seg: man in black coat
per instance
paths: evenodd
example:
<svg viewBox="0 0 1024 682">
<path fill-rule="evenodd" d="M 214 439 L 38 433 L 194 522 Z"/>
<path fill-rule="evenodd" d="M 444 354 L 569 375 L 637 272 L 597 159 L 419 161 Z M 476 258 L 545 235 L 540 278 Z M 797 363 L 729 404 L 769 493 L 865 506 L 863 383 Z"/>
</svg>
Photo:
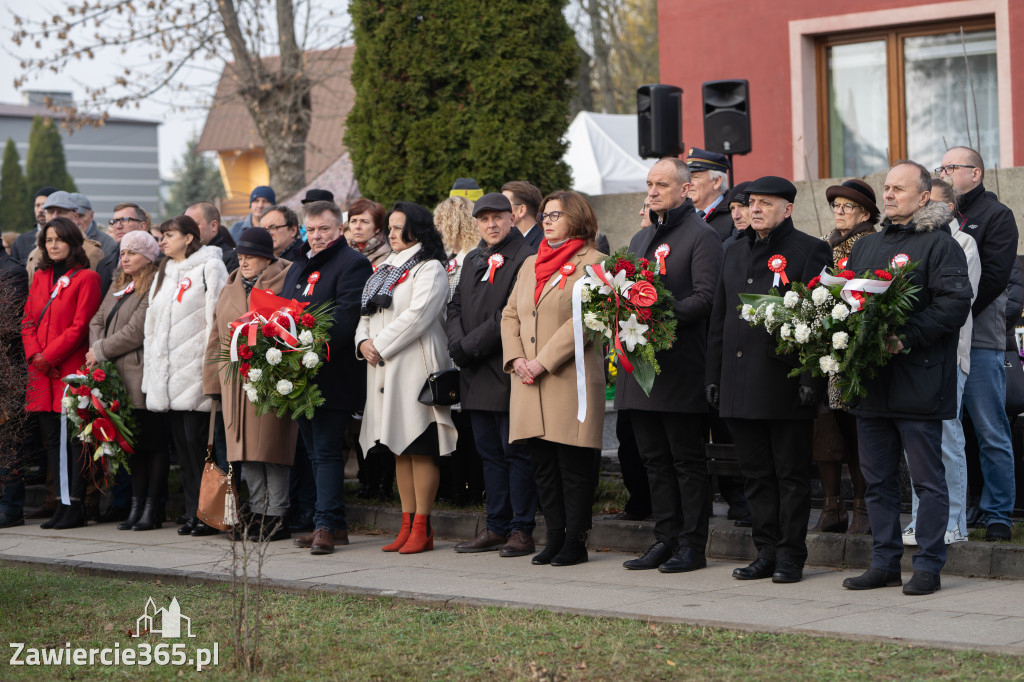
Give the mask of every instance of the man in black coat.
<svg viewBox="0 0 1024 682">
<path fill-rule="evenodd" d="M 15 449 L 20 450 L 17 455 L 24 455 L 29 446 L 24 436 L 8 432 L 13 427 L 22 425 L 21 419 L 0 420 L 0 453 L 5 461 L 0 461 L 0 480 L 3 484 L 0 496 L 0 528 L 24 525 L 23 509 L 25 494 L 25 483 L 19 467 L 22 463 L 15 461 Z M 0 302 L 0 314 L 14 332 L 9 336 L 0 338 L 0 354 L 6 355 L 5 362 L 0 362 L 0 366 L 18 364 L 25 366 L 25 356 L 18 324 L 11 324 L 11 320 L 18 320 L 22 317 L 28 293 L 28 277 L 25 268 L 7 253 L 0 243 L 0 281 L 4 298 Z M 24 385 L 19 390 L 22 411 L 24 408 Z M 11 446 L 17 442 L 23 442 L 23 447 Z"/>
<path fill-rule="evenodd" d="M 228 229 L 222 224 L 220 211 L 212 202 L 200 201 L 186 209 L 185 214 L 197 223 L 203 245 L 214 246 L 221 249 L 223 262 L 229 275 L 239 268 L 238 258 L 235 251 L 236 245 L 235 241 Z"/>
<path fill-rule="evenodd" d="M 949 212 L 943 203 L 930 203 L 931 177 L 927 169 L 913 162 L 898 162 L 886 176 L 883 198 L 885 215 L 881 231 L 855 243 L 847 267 L 857 273 L 908 263 L 917 263 L 909 279 L 919 286 L 907 323 L 889 343 L 888 350 L 895 356 L 875 377 L 863 379 L 867 395 L 850 409 L 856 415 L 861 469 L 867 484 L 865 499 L 872 530 L 873 550 L 871 568 L 861 576 L 843 581 L 847 589 L 869 589 L 901 585 L 900 564 L 904 549 L 901 535 L 898 466 L 905 452 L 914 488 L 920 500 L 915 531 L 919 551 L 913 556 L 914 576 L 902 589 L 906 595 L 929 595 L 940 588 L 939 573 L 946 560 L 945 534 L 949 512 L 949 500 L 942 457 L 942 420 L 957 417 L 957 348 L 959 331 L 970 313 L 972 293 L 964 251 L 948 232 Z"/>
<path fill-rule="evenodd" d="M 481 457 L 486 495 L 487 523 L 475 539 L 457 544 L 455 552 L 479 552 L 497 550 L 503 558 L 521 556 L 535 552 L 534 535 L 537 494 L 529 452 L 524 444 L 509 444 L 510 376 L 502 370 L 501 316 L 523 262 L 536 252 L 513 224 L 513 207 L 506 194 L 492 193 L 483 196 L 474 205 L 473 213 L 482 239 L 478 247 L 467 254 L 463 264 L 463 272 L 447 310 L 447 333 L 450 355 L 461 371 L 461 406 L 470 417 L 475 444 Z M 488 277 L 493 265 L 493 278 Z"/>
<path fill-rule="evenodd" d="M 811 501 L 810 486 L 813 422 L 819 397 L 824 398 L 825 381 L 805 375 L 794 378 L 786 376 L 798 363 L 796 357 L 776 354 L 776 339 L 762 327 L 752 327 L 737 313 L 741 293 L 766 294 L 775 286 L 784 294 L 793 280 L 808 282 L 833 262 L 828 243 L 797 230 L 790 218 L 797 189 L 786 179 L 768 175 L 752 182 L 747 188 L 751 225 L 728 246 L 712 315 L 706 378 L 706 399 L 727 420 L 732 432 L 741 469 L 746 481 L 745 490 L 752 517 L 752 536 L 758 556 L 749 566 L 735 570 L 732 577 L 743 580 L 772 577 L 773 582 L 799 582 L 807 555 L 806 538 Z"/>
<path fill-rule="evenodd" d="M 648 471 L 656 542 L 641 557 L 624 562 L 626 569 L 657 569 L 671 573 L 696 570 L 706 566 L 705 552 L 708 532 L 708 483 L 702 426 L 708 410 L 703 394 L 707 326 L 723 260 L 721 243 L 714 231 L 697 216 L 692 201 L 686 196 L 690 186 L 690 172 L 683 161 L 665 157 L 650 169 L 647 181 L 651 226 L 635 234 L 630 243 L 630 251 L 640 258 L 647 258 L 651 271 L 660 272 L 662 281 L 674 296 L 674 313 L 677 323 L 674 346 L 657 354 L 661 372 L 654 382 L 650 396 L 645 395 L 633 375 L 621 370 L 618 374 L 615 405 L 619 410 L 629 410 L 638 448 Z"/>
<path fill-rule="evenodd" d="M 718 235 L 722 243 L 736 234 L 726 195 L 729 188 L 728 173 L 731 167 L 728 158 L 724 155 L 696 148 L 690 148 L 687 156 L 686 163 L 691 173 L 692 181 L 688 194 L 697 210 L 697 215 L 712 227 Z"/>
<path fill-rule="evenodd" d="M 333 553 L 335 544 L 348 545 L 348 537 L 344 501 L 344 433 L 352 414 L 362 410 L 365 402 L 366 372 L 364 362 L 355 358 L 354 337 L 360 314 L 360 296 L 373 269 L 366 258 L 349 247 L 342 236 L 342 212 L 334 202 L 316 201 L 304 207 L 308 242 L 289 270 L 282 291 L 282 295 L 315 306 L 331 300 L 335 303 L 330 338 L 330 355 L 315 378 L 325 400 L 324 404 L 316 410 L 312 419 L 298 418 L 299 429 L 311 461 L 317 490 L 314 517 L 314 533 L 294 539 L 297 546 L 310 548 L 313 555 Z"/>
</svg>

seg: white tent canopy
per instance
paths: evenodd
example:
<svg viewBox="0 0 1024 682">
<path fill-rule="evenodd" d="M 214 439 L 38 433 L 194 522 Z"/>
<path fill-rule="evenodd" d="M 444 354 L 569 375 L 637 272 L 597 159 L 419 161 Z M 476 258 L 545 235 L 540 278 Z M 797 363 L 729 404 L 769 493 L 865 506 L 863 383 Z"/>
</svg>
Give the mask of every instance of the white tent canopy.
<svg viewBox="0 0 1024 682">
<path fill-rule="evenodd" d="M 638 131 L 636 115 L 602 114 L 584 111 L 579 113 L 569 127 L 566 136 L 569 146 L 563 158 L 570 168 L 573 179 L 572 190 L 592 195 L 613 194 L 645 191 L 648 170 L 657 159 L 642 159 L 638 154 Z"/>
</svg>

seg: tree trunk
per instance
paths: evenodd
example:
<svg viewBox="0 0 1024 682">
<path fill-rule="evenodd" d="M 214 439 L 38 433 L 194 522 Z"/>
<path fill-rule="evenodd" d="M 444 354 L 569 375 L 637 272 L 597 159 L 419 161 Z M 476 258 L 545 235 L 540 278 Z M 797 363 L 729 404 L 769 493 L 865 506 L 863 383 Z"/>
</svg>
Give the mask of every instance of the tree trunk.
<svg viewBox="0 0 1024 682">
<path fill-rule="evenodd" d="M 605 23 L 602 18 L 601 5 L 600 0 L 587 0 L 587 12 L 589 18 L 592 38 L 594 66 L 597 75 L 598 87 L 602 104 L 602 110 L 606 113 L 617 113 L 618 109 L 610 66 L 608 45 L 605 34 Z"/>
</svg>

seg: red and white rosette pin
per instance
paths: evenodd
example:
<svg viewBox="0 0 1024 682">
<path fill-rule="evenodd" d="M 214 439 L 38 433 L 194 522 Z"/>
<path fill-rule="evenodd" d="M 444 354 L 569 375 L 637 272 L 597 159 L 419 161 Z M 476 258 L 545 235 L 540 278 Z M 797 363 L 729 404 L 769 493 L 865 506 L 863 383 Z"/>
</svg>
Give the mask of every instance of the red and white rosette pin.
<svg viewBox="0 0 1024 682">
<path fill-rule="evenodd" d="M 843 257 L 836 262 L 836 267 L 841 270 L 845 270 L 847 266 L 848 261 L 848 257 Z"/>
<path fill-rule="evenodd" d="M 787 262 L 784 256 L 777 254 L 770 257 L 768 263 L 769 268 L 774 274 L 773 283 L 773 287 L 779 286 L 780 282 L 785 285 L 789 285 L 789 280 L 785 272 Z"/>
<path fill-rule="evenodd" d="M 181 302 L 184 292 L 190 288 L 192 284 L 190 278 L 186 277 L 179 281 L 178 286 L 176 297 L 177 302 Z"/>
<path fill-rule="evenodd" d="M 480 281 L 487 281 L 492 285 L 495 271 L 503 265 L 505 260 L 501 254 L 493 254 L 488 259 L 488 269 Z"/>
<path fill-rule="evenodd" d="M 409 271 L 407 270 L 402 273 L 402 274 L 392 287 L 391 286 L 392 290 L 400 284 L 407 280 L 409 277 Z"/>
<path fill-rule="evenodd" d="M 667 243 L 663 243 L 656 248 L 655 255 L 658 265 L 658 271 L 660 275 L 666 275 L 666 268 L 665 261 L 671 252 L 671 248 Z"/>
<path fill-rule="evenodd" d="M 569 277 L 572 275 L 576 268 L 575 264 L 567 262 L 561 266 L 556 276 L 552 280 L 551 285 L 553 288 L 556 284 L 560 290 L 564 290 L 565 284 Z"/>
<path fill-rule="evenodd" d="M 316 284 L 319 280 L 321 276 L 319 271 L 315 271 L 307 277 L 307 285 L 303 291 L 303 295 L 306 296 L 312 295 Z"/>
<path fill-rule="evenodd" d="M 50 299 L 56 298 L 63 289 L 67 288 L 70 284 L 70 278 L 66 275 L 62 275 L 58 280 L 51 293 Z"/>
<path fill-rule="evenodd" d="M 895 268 L 907 265 L 910 261 L 910 257 L 904 253 L 900 253 L 893 257 L 891 263 L 891 267 Z"/>
<path fill-rule="evenodd" d="M 456 258 L 451 258 L 448 262 L 446 266 L 446 270 L 449 274 L 454 272 L 458 265 Z"/>
<path fill-rule="evenodd" d="M 123 289 L 113 294 L 114 298 L 119 298 L 130 293 L 134 291 L 135 286 L 135 282 L 132 281 Z"/>
</svg>

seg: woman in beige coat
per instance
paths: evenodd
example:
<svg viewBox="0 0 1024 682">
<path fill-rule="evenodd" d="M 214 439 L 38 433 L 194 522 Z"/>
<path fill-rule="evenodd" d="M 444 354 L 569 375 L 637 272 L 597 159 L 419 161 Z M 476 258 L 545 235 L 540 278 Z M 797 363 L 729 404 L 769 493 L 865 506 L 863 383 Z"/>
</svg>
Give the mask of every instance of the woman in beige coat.
<svg viewBox="0 0 1024 682">
<path fill-rule="evenodd" d="M 444 323 L 449 287 L 444 265 L 445 251 L 428 209 L 410 202 L 397 202 L 387 217 L 392 254 L 377 269 L 365 285 L 361 303 L 363 313 L 355 334 L 356 355 L 367 360 L 367 395 L 360 439 L 363 453 L 387 452 L 394 455 L 403 520 L 397 539 L 382 549 L 407 554 L 433 549 L 433 535 L 429 520 L 439 484 L 437 457 L 450 454 L 455 448 L 457 436 L 448 407 L 424 405 L 417 400 L 429 374 L 450 367 Z"/>
<path fill-rule="evenodd" d="M 596 487 L 596 456 L 602 444 L 605 393 L 602 357 L 590 342 L 584 346 L 585 397 L 578 392 L 571 301 L 574 283 L 585 275 L 585 267 L 603 261 L 605 256 L 594 247 L 598 219 L 582 195 L 569 191 L 555 191 L 541 203 L 539 219 L 545 233 L 537 255 L 526 259 L 502 317 L 502 340 L 505 371 L 517 375 L 513 378 L 510 407 L 510 441 L 526 441 L 530 450 L 541 505 L 547 524 L 547 546 L 531 560 L 534 564 L 573 565 L 587 561 L 586 539 L 591 525 L 591 508 Z M 577 420 L 578 401 L 586 400 L 585 421 Z"/>
<path fill-rule="evenodd" d="M 273 541 L 290 538 L 290 533 L 284 520 L 289 506 L 289 483 L 298 435 L 297 423 L 291 419 L 278 417 L 273 411 L 257 417 L 255 407 L 247 400 L 242 389 L 242 382 L 227 367 L 222 370 L 221 351 L 223 339 L 229 332 L 229 324 L 249 311 L 249 296 L 254 286 L 280 295 L 290 262 L 274 258 L 272 237 L 266 228 L 253 227 L 243 231 L 236 249 L 240 267 L 230 275 L 218 298 L 206 352 L 206 362 L 203 372 L 203 390 L 206 395 L 220 396 L 227 440 L 227 458 L 229 462 L 240 462 L 250 491 L 249 508 L 254 515 L 248 537 L 255 541 Z"/>
<path fill-rule="evenodd" d="M 155 263 L 160 254 L 157 242 L 147 231 L 133 231 L 124 235 L 120 244 L 121 272 L 105 296 L 98 311 L 91 320 L 89 332 L 91 346 L 86 355 L 86 363 L 91 367 L 108 360 L 114 363 L 128 391 L 137 425 L 135 452 L 130 461 L 132 497 L 129 516 L 116 527 L 120 530 L 149 530 L 160 527 L 163 519 L 161 503 L 167 482 L 169 467 L 165 414 L 148 411 L 142 390 L 144 326 L 149 303 L 148 294 L 157 270 Z"/>
</svg>

